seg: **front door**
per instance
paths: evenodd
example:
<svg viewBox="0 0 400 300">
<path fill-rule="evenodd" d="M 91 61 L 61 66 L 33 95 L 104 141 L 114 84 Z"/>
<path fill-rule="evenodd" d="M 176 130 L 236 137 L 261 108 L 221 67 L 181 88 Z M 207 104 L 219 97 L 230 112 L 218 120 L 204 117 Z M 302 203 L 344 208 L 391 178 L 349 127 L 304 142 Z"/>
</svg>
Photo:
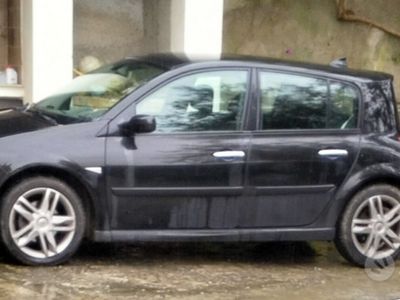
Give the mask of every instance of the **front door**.
<svg viewBox="0 0 400 300">
<path fill-rule="evenodd" d="M 248 184 L 252 194 L 243 210 L 240 226 L 244 228 L 253 227 L 290 227 L 305 226 L 313 223 L 327 206 L 333 195 L 351 169 L 359 150 L 360 136 L 358 125 L 359 90 L 350 84 L 304 75 L 259 71 L 259 85 L 258 114 L 260 118 L 258 129 L 253 135 L 248 161 Z"/>
<path fill-rule="evenodd" d="M 249 70 L 211 70 L 188 74 L 168 82 L 139 101 L 124 113 L 152 115 L 156 117 L 157 127 L 155 132 L 148 134 L 138 134 L 132 137 L 108 137 L 107 142 L 107 168 L 106 173 L 112 212 L 111 226 L 113 230 L 183 229 L 229 228 L 236 224 L 238 216 L 237 205 L 243 195 L 245 164 L 249 148 L 250 135 L 245 130 L 245 114 L 249 82 Z"/>
</svg>

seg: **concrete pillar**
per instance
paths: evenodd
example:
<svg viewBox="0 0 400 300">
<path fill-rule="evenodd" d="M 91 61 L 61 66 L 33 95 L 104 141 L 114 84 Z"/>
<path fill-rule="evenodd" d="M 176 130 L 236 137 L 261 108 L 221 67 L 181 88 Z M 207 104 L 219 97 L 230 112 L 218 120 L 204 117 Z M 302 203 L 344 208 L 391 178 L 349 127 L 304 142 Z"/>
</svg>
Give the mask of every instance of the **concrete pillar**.
<svg viewBox="0 0 400 300">
<path fill-rule="evenodd" d="M 221 56 L 222 46 L 223 16 L 223 0 L 172 0 L 171 7 L 171 50 L 175 52 L 182 52 L 186 54 L 190 57 L 204 56 L 211 57 L 217 57 Z"/>
<path fill-rule="evenodd" d="M 72 79 L 73 73 L 73 0 L 22 0 L 22 8 L 22 64 L 23 68 L 22 81 L 25 91 L 24 102 L 36 102 L 44 98 L 66 84 Z"/>
</svg>

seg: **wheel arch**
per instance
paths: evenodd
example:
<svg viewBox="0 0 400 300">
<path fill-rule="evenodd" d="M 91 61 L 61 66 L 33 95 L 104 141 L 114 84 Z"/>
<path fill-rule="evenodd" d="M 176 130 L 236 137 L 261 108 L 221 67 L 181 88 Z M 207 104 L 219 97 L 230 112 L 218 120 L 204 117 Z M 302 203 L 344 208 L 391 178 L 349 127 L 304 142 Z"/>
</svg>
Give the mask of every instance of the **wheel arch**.
<svg viewBox="0 0 400 300">
<path fill-rule="evenodd" d="M 400 182 L 399 177 L 389 176 L 370 177 L 358 185 L 348 197 L 343 206 L 336 221 L 335 236 L 334 240 L 336 247 L 340 254 L 350 262 L 356 264 L 357 266 L 364 267 L 370 262 L 375 261 L 381 261 L 390 262 L 389 258 L 396 259 L 400 252 L 400 248 L 394 248 L 393 244 L 389 247 L 389 251 L 394 251 L 387 253 L 387 249 L 379 251 L 379 245 L 370 256 L 369 247 L 366 252 L 363 242 L 354 236 L 354 232 L 352 228 L 354 219 L 359 217 L 358 213 L 361 206 L 365 201 L 369 201 L 373 195 L 377 195 L 375 192 L 371 194 L 371 191 L 384 191 L 382 193 L 390 196 L 397 195 L 396 204 L 397 207 L 400 194 Z M 375 253 L 388 255 L 385 257 L 375 257 Z M 374 217 L 369 213 L 368 220 L 372 221 Z M 392 239 L 385 232 L 384 234 L 388 240 Z M 369 235 L 373 234 L 374 230 L 367 234 Z"/>
<path fill-rule="evenodd" d="M 312 226 L 321 227 L 337 228 L 337 226 L 341 220 L 343 215 L 351 200 L 356 194 L 369 186 L 376 184 L 386 184 L 394 186 L 400 190 L 400 166 L 399 168 L 393 164 L 383 163 L 385 164 L 378 164 L 362 168 L 363 167 L 358 168 L 359 171 L 350 175 L 335 192 L 329 204 L 321 214 L 317 220 Z"/>
<path fill-rule="evenodd" d="M 365 180 L 360 181 L 356 184 L 343 195 L 340 202 L 341 203 L 336 220 L 336 224 L 341 221 L 341 217 L 349 204 L 351 200 L 356 194 L 370 186 L 374 185 L 383 184 L 387 184 L 395 187 L 400 189 L 400 176 L 396 176 L 393 174 L 386 174 L 382 175 L 378 175 L 369 177 L 364 179 Z"/>
<path fill-rule="evenodd" d="M 68 184 L 80 197 L 85 210 L 87 223 L 85 235 L 86 237 L 90 237 L 94 234 L 95 228 L 96 213 L 95 209 L 94 200 L 95 198 L 94 193 L 87 183 L 81 178 L 73 172 L 60 167 L 49 165 L 36 165 L 34 166 L 30 166 L 19 170 L 13 173 L 1 183 L 0 190 L 0 198 L 2 198 L 5 193 L 14 186 L 26 178 L 38 177 L 38 176 L 55 178 Z"/>
</svg>

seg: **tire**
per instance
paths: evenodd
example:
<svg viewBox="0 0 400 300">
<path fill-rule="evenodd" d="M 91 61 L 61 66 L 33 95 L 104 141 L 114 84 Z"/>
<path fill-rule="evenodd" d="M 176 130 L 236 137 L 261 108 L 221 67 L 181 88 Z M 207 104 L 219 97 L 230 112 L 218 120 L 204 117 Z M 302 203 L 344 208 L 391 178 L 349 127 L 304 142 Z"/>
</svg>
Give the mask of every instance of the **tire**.
<svg viewBox="0 0 400 300">
<path fill-rule="evenodd" d="M 350 262 L 361 267 L 382 267 L 393 263 L 400 253 L 400 190 L 393 186 L 385 184 L 372 185 L 358 192 L 351 200 L 345 210 L 338 224 L 335 242 L 337 248 L 341 255 Z"/>
<path fill-rule="evenodd" d="M 58 179 L 50 177 L 34 177 L 23 180 L 5 193 L 1 206 L 0 216 L 1 228 L 1 238 L 8 252 L 19 262 L 28 265 L 56 265 L 65 262 L 76 252 L 84 236 L 86 222 L 84 209 L 80 198 L 72 188 Z"/>
</svg>

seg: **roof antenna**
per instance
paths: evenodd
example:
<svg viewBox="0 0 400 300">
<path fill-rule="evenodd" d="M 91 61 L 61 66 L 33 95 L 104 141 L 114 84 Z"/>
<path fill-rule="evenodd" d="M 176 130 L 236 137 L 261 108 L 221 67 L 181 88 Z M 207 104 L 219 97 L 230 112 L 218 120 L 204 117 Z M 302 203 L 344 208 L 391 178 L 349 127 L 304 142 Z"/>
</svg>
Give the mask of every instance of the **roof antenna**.
<svg viewBox="0 0 400 300">
<path fill-rule="evenodd" d="M 347 68 L 347 59 L 346 57 L 342 57 L 342 58 L 337 59 L 331 62 L 330 65 L 330 66 L 338 68 Z"/>
</svg>

